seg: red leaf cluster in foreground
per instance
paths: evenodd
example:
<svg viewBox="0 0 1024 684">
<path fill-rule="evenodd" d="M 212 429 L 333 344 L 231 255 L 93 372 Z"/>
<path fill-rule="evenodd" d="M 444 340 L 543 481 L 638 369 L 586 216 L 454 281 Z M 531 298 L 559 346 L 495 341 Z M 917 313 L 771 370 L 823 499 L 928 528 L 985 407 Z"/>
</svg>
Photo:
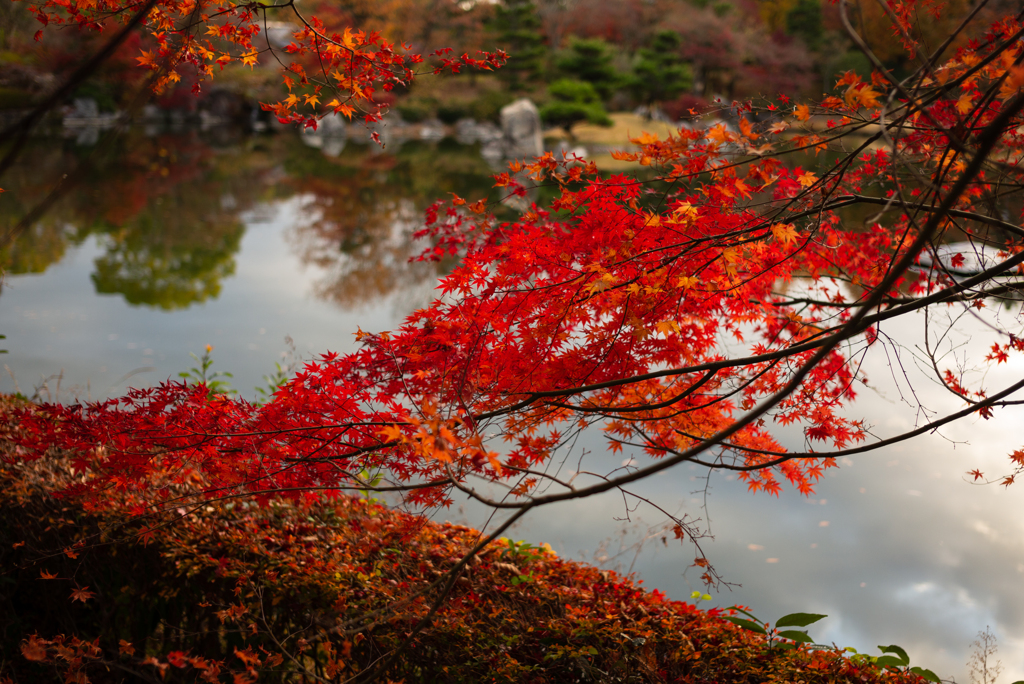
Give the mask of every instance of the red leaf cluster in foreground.
<svg viewBox="0 0 1024 684">
<path fill-rule="evenodd" d="M 145 680 L 215 682 L 345 681 L 358 674 L 405 682 L 583 682 L 600 673 L 624 681 L 671 682 L 918 682 L 917 676 L 852 662 L 839 650 L 768 650 L 762 638 L 720 619 L 718 610 L 703 612 L 617 574 L 561 559 L 544 547 L 526 553 L 506 542 L 493 542 L 463 562 L 482 537 L 474 529 L 431 523 L 366 500 L 348 497 L 300 503 L 277 499 L 264 503 L 220 501 L 143 518 L 134 515 L 138 495 L 110 493 L 103 504 L 82 504 L 54 494 L 91 474 L 73 468 L 67 458 L 51 456 L 28 463 L 0 462 L 0 556 L 10 582 L 0 586 L 0 599 L 14 610 L 0 619 L 3 636 L 0 682 L 114 682 L 131 672 Z M 92 590 L 83 604 L 68 598 L 69 587 L 87 584 Z M 151 486 L 183 490 L 163 473 L 155 476 Z M 433 603 L 442 586 L 452 585 L 444 603 Z M 430 613 L 431 621 L 420 632 L 413 628 Z M 59 551 L 74 546 L 73 557 Z"/>
</svg>

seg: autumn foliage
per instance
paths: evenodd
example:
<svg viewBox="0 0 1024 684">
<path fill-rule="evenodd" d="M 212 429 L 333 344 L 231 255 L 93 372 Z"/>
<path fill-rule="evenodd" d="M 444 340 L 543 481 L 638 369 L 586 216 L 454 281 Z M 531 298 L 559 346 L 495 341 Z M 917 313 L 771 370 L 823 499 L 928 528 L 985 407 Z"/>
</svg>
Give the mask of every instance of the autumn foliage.
<svg viewBox="0 0 1024 684">
<path fill-rule="evenodd" d="M 983 306 L 985 298 L 1007 292 L 1005 284 L 989 287 L 996 275 L 1020 272 L 1019 229 L 984 207 L 995 188 L 1013 181 L 1020 108 L 1015 21 L 994 26 L 985 41 L 960 50 L 934 76 L 920 75 L 913 100 L 902 99 L 907 86 L 878 73 L 868 82 L 850 71 L 839 83 L 844 96 L 790 108 L 781 101 L 760 110 L 738 102 L 738 128 L 684 129 L 664 141 L 645 135 L 617 157 L 660 170 L 671 189 L 653 195 L 630 175 L 603 177 L 594 165 L 546 156 L 513 164 L 495 185 L 507 197 L 523 196 L 529 183 L 554 183 L 561 193 L 548 207 L 532 207 L 513 222 L 497 222 L 484 200 L 439 202 L 428 213 L 425 235 L 435 242 L 423 259 L 455 254 L 460 264 L 440 283 L 437 300 L 393 332 L 358 333 L 361 350 L 312 362 L 264 406 L 173 383 L 88 406 L 53 407 L 22 417 L 32 428 L 23 446 L 34 454 L 54 443 L 82 453 L 101 444 L 104 485 L 131 489 L 155 470 L 175 465 L 205 472 L 213 492 L 294 491 L 366 485 L 359 473 L 380 473 L 414 505 L 439 505 L 473 476 L 503 482 L 529 507 L 596 493 L 686 461 L 739 471 L 752 489 L 777 494 L 785 481 L 806 493 L 835 456 L 866 449 L 864 426 L 843 411 L 863 379 L 852 360 L 870 350 L 882 322 L 938 303 Z M 536 487 L 554 483 L 541 471 L 578 431 L 592 425 L 606 432 L 610 449 L 638 448 L 649 458 L 638 473 L 589 486 L 535 496 Z M 997 245 L 1004 260 L 965 282 L 943 267 L 910 268 L 949 235 Z M 938 378 L 974 411 L 986 414 L 1007 395 L 961 385 L 950 370 Z M 771 425 L 800 425 L 809 450 L 788 453 L 772 435 Z M 835 143 L 857 147 L 832 167 L 813 161 Z M 867 226 L 843 221 L 844 209 L 861 206 L 877 213 Z M 1019 351 L 1020 341 L 1009 333 L 999 352 Z"/>
<path fill-rule="evenodd" d="M 428 602 L 387 611 L 409 634 L 374 647 L 384 652 L 441 628 L 449 611 L 477 610 L 477 596 L 457 583 L 469 566 L 500 579 L 494 542 L 510 524 L 533 509 L 628 486 L 683 463 L 738 472 L 752 490 L 777 495 L 786 485 L 806 494 L 837 457 L 877 449 L 973 415 L 992 419 L 1024 383 L 995 373 L 975 380 L 964 367 L 1001 365 L 1024 348 L 1012 321 L 988 324 L 997 340 L 985 358 L 955 360 L 937 347 L 920 352 L 936 383 L 956 397 L 959 406 L 901 434 L 879 440 L 848 409 L 865 378 L 859 367 L 864 357 L 901 349 L 885 332 L 890 321 L 933 310 L 970 312 L 1018 298 L 1024 253 L 1018 224 L 1024 100 L 1024 28 L 1014 16 L 979 27 L 967 16 L 942 45 L 923 45 L 914 23 L 940 10 L 932 1 L 906 0 L 888 5 L 896 42 L 920 67 L 899 79 L 860 41 L 875 72 L 843 74 L 832 97 L 800 103 L 775 92 L 761 102 L 736 102 L 729 108 L 736 125 L 686 126 L 664 140 L 642 133 L 616 158 L 636 165 L 637 174 L 606 175 L 590 162 L 553 155 L 511 162 L 490 197 L 448 198 L 431 206 L 419 237 L 431 240 L 421 259 L 456 258 L 458 264 L 439 283 L 436 300 L 393 331 L 357 332 L 358 351 L 327 354 L 308 364 L 264 405 L 215 394 L 207 386 L 169 383 L 88 405 L 26 407 L 17 412 L 14 459 L 26 468 L 56 446 L 86 478 L 66 481 L 66 495 L 81 494 L 91 515 L 178 516 L 163 545 L 203 527 L 203 509 L 244 495 L 269 507 L 231 524 L 248 525 L 282 507 L 338 506 L 340 490 L 392 491 L 411 506 L 447 505 L 457 493 L 511 513 L 505 523 L 479 540 L 471 530 L 452 531 L 447 573 Z M 287 50 L 299 59 L 285 70 L 292 95 L 268 106 L 283 121 L 312 126 L 326 113 L 381 115 L 372 92 L 409 80 L 419 59 L 373 35 L 349 29 L 334 34 L 311 18 Z M 254 58 L 257 6 L 214 7 L 192 0 L 145 6 L 160 51 L 141 57 L 160 87 L 188 63 L 208 78 L 221 60 Z M 603 431 L 609 451 L 629 451 L 637 465 L 578 479 L 556 473 L 584 430 Z M 41 19 L 92 25 L 100 13 L 127 9 L 113 0 L 88 5 L 49 0 L 37 8 Z M 380 546 L 384 566 L 355 562 L 345 573 L 385 567 L 367 592 L 382 603 L 359 605 L 365 615 L 413 589 L 388 589 L 403 581 Z M 664 656 L 639 649 L 627 667 L 688 674 L 684 648 Z M 502 55 L 452 57 L 442 50 L 438 70 L 498 66 Z M 360 515 L 391 520 L 373 544 L 408 526 L 398 514 L 362 508 Z M 271 551 L 263 547 L 224 576 L 238 580 Z M 803 432 L 803 449 L 787 449 L 777 435 L 785 425 Z M 556 199 L 540 206 L 526 199 L 539 183 L 554 189 Z M 610 595 L 635 591 L 620 581 L 590 579 Z M 946 260 L 942 244 L 954 240 L 970 246 Z M 565 615 L 600 599 L 574 595 Z M 1003 482 L 1009 485 L 1023 465 L 1018 451 Z M 282 587 L 306 581 L 301 573 L 281 572 Z M 543 572 L 570 572 L 553 559 L 542 559 Z M 697 535 L 683 520 L 674 520 L 678 538 Z M 964 270 L 983 247 L 995 257 Z M 449 628 L 467 630 L 473 622 L 461 615 Z M 840 2 L 839 11 L 854 40 L 858 38 Z M 560 578 L 544 601 L 558 602 Z M 294 540 L 294 553 L 316 553 Z M 242 583 L 239 596 L 258 595 Z M 301 60 L 313 56 L 316 74 Z"/>
<path fill-rule="evenodd" d="M 431 523 L 370 501 L 346 496 L 315 500 L 231 501 L 172 510 L 140 518 L 132 512 L 149 498 L 146 491 L 116 495 L 102 506 L 83 505 L 55 495 L 90 472 L 72 472 L 66 458 L 54 455 L 29 463 L 0 463 L 0 553 L 7 581 L 0 589 L 3 675 L 17 682 L 115 682 L 119 681 L 206 682 L 344 681 L 374 672 L 386 680 L 413 682 L 562 682 L 604 674 L 623 681 L 742 682 L 917 682 L 916 676 L 850 661 L 840 649 L 767 650 L 762 639 L 721 619 L 719 611 L 703 612 L 611 572 L 560 559 L 547 548 L 529 548 L 501 539 L 478 549 L 481 533 L 463 526 Z M 433 608 L 429 597 L 454 568 L 461 568 L 447 601 L 434 613 L 430 628 L 414 634 L 413 628 Z M 149 482 L 181 492 L 203 480 L 195 473 L 188 484 L 156 472 Z M 469 564 L 463 558 L 473 549 L 479 550 Z"/>
</svg>

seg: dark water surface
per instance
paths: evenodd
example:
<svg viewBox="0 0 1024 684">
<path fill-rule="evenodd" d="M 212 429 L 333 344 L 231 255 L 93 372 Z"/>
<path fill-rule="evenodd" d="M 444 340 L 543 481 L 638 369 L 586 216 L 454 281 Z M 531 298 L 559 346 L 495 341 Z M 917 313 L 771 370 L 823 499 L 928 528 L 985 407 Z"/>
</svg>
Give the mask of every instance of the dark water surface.
<svg viewBox="0 0 1024 684">
<path fill-rule="evenodd" d="M 33 142 L 16 170 L 4 178 L 0 219 L 10 226 L 47 197 L 64 173 L 66 192 L 0 259 L 6 273 L 0 293 L 0 334 L 6 335 L 0 391 L 39 392 L 42 398 L 100 398 L 167 379 L 196 364 L 188 355 L 212 344 L 215 369 L 231 371 L 234 386 L 249 398 L 277 364 L 353 348 L 356 326 L 371 332 L 391 329 L 410 311 L 429 302 L 444 265 L 410 264 L 407 258 L 421 248 L 408 240 L 428 203 L 453 193 L 475 199 L 490 192 L 492 168 L 473 145 L 415 142 L 382 150 L 351 144 L 314 147 L 291 135 L 244 137 L 227 132 L 147 135 L 136 130 L 99 149 L 59 140 Z M 973 420 L 872 455 L 844 459 L 809 500 L 789 491 L 778 498 L 748 495 L 743 484 L 725 476 L 712 477 L 707 498 L 701 471 L 684 469 L 638 488 L 670 510 L 709 519 L 714 537 L 704 548 L 726 580 L 743 585 L 715 596 L 710 605 L 744 604 L 766 620 L 800 610 L 831 616 L 809 630 L 813 638 L 877 653 L 876 644 L 900 644 L 914 662 L 965 683 L 969 642 L 988 624 L 999 639 L 1004 682 L 1024 678 L 1024 488 L 971 487 L 962 475 L 975 467 L 991 473 L 1006 470 L 1006 454 L 1021 446 L 1024 410 L 1006 409 L 991 421 Z M 647 508 L 627 515 L 621 497 L 610 495 L 537 513 L 514 530 L 515 538 L 549 542 L 563 555 L 593 559 L 639 573 L 647 585 L 680 599 L 701 588 L 690 550 L 651 535 L 636 561 L 631 551 L 614 558 L 621 541 L 633 545 L 661 518 Z M 874 388 L 864 390 L 850 412 L 866 418 L 881 438 L 906 428 L 921 418 L 907 395 L 909 377 L 932 410 L 959 409 L 954 400 L 931 390 L 910 359 L 900 368 L 889 355 L 877 354 L 865 363 Z M 467 505 L 438 515 L 479 527 L 487 522 L 482 512 Z M 966 322 L 959 339 L 976 353 L 992 341 Z M 900 321 L 887 333 L 914 343 L 922 321 Z M 599 438 L 588 435 L 596 469 L 608 459 Z M 999 369 L 1018 378 L 1024 366 L 1018 359 Z M 782 433 L 788 447 L 801 447 L 799 434 Z"/>
</svg>

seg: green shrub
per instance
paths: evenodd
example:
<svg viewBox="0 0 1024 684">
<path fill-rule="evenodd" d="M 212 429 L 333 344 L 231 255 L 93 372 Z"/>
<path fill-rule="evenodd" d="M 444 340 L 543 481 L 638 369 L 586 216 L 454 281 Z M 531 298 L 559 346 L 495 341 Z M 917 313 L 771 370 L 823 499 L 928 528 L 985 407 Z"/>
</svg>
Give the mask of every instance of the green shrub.
<svg viewBox="0 0 1024 684">
<path fill-rule="evenodd" d="M 570 136 L 572 127 L 578 123 L 585 121 L 596 125 L 609 126 L 613 123 L 602 106 L 597 91 L 590 82 L 567 79 L 561 79 L 549 85 L 548 92 L 551 100 L 540 109 L 540 115 L 546 124 L 561 126 Z"/>
</svg>

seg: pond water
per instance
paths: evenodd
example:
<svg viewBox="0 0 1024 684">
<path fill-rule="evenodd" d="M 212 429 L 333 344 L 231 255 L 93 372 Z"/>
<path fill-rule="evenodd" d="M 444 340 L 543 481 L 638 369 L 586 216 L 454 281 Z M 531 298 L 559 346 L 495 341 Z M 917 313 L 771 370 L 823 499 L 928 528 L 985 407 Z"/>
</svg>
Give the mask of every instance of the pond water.
<svg viewBox="0 0 1024 684">
<path fill-rule="evenodd" d="M 250 399 L 276 365 L 354 348 L 354 332 L 392 329 L 408 312 L 429 302 L 441 266 L 407 263 L 417 248 L 407 237 L 427 204 L 451 192 L 474 199 L 490 192 L 492 168 L 475 146 L 414 142 L 387 150 L 350 144 L 313 147 L 290 135 L 244 137 L 229 132 L 156 134 L 135 131 L 101 147 L 79 146 L 71 141 L 35 141 L 3 185 L 0 214 L 10 226 L 44 200 L 65 173 L 64 195 L 0 258 L 6 271 L 0 296 L 0 333 L 6 335 L 0 391 L 37 392 L 43 399 L 100 398 L 168 379 L 196 364 L 188 355 L 213 344 L 214 370 L 231 371 L 233 385 Z M 1023 410 L 1007 408 L 990 421 L 972 420 L 871 455 L 849 458 L 826 476 L 813 497 L 751 495 L 732 477 L 715 475 L 708 483 L 694 466 L 637 488 L 669 509 L 711 521 L 705 551 L 726 580 L 740 585 L 718 594 L 705 606 L 743 604 L 765 620 L 796 610 L 830 615 L 810 629 L 811 637 L 877 654 L 876 645 L 900 644 L 914 662 L 965 683 L 969 644 L 987 624 L 999 640 L 1004 683 L 1024 678 L 1024 489 L 970 486 L 963 475 L 974 467 L 993 473 L 1007 468 L 1006 454 L 1020 446 Z M 647 585 L 680 599 L 700 588 L 691 549 L 660 540 L 658 516 L 642 507 L 628 515 L 621 497 L 609 495 L 540 512 L 518 525 L 510 536 L 552 544 L 560 554 L 637 572 Z M 919 420 L 891 357 L 880 353 L 866 358 L 867 374 L 879 383 L 864 392 L 850 411 L 867 419 L 881 438 Z M 482 510 L 463 504 L 436 516 L 480 527 L 487 523 Z M 908 319 L 886 331 L 913 344 L 922 322 Z M 984 335 L 965 324 L 964 343 L 980 350 L 991 344 Z M 953 399 L 924 390 L 933 410 L 959 408 Z M 606 459 L 601 441 L 585 435 L 597 460 Z M 1024 365 L 1016 360 L 999 371 L 1020 378 Z M 801 446 L 797 433 L 782 434 L 790 447 Z M 909 358 L 905 366 L 913 382 L 916 369 Z M 629 547 L 644 540 L 638 556 Z"/>
</svg>

